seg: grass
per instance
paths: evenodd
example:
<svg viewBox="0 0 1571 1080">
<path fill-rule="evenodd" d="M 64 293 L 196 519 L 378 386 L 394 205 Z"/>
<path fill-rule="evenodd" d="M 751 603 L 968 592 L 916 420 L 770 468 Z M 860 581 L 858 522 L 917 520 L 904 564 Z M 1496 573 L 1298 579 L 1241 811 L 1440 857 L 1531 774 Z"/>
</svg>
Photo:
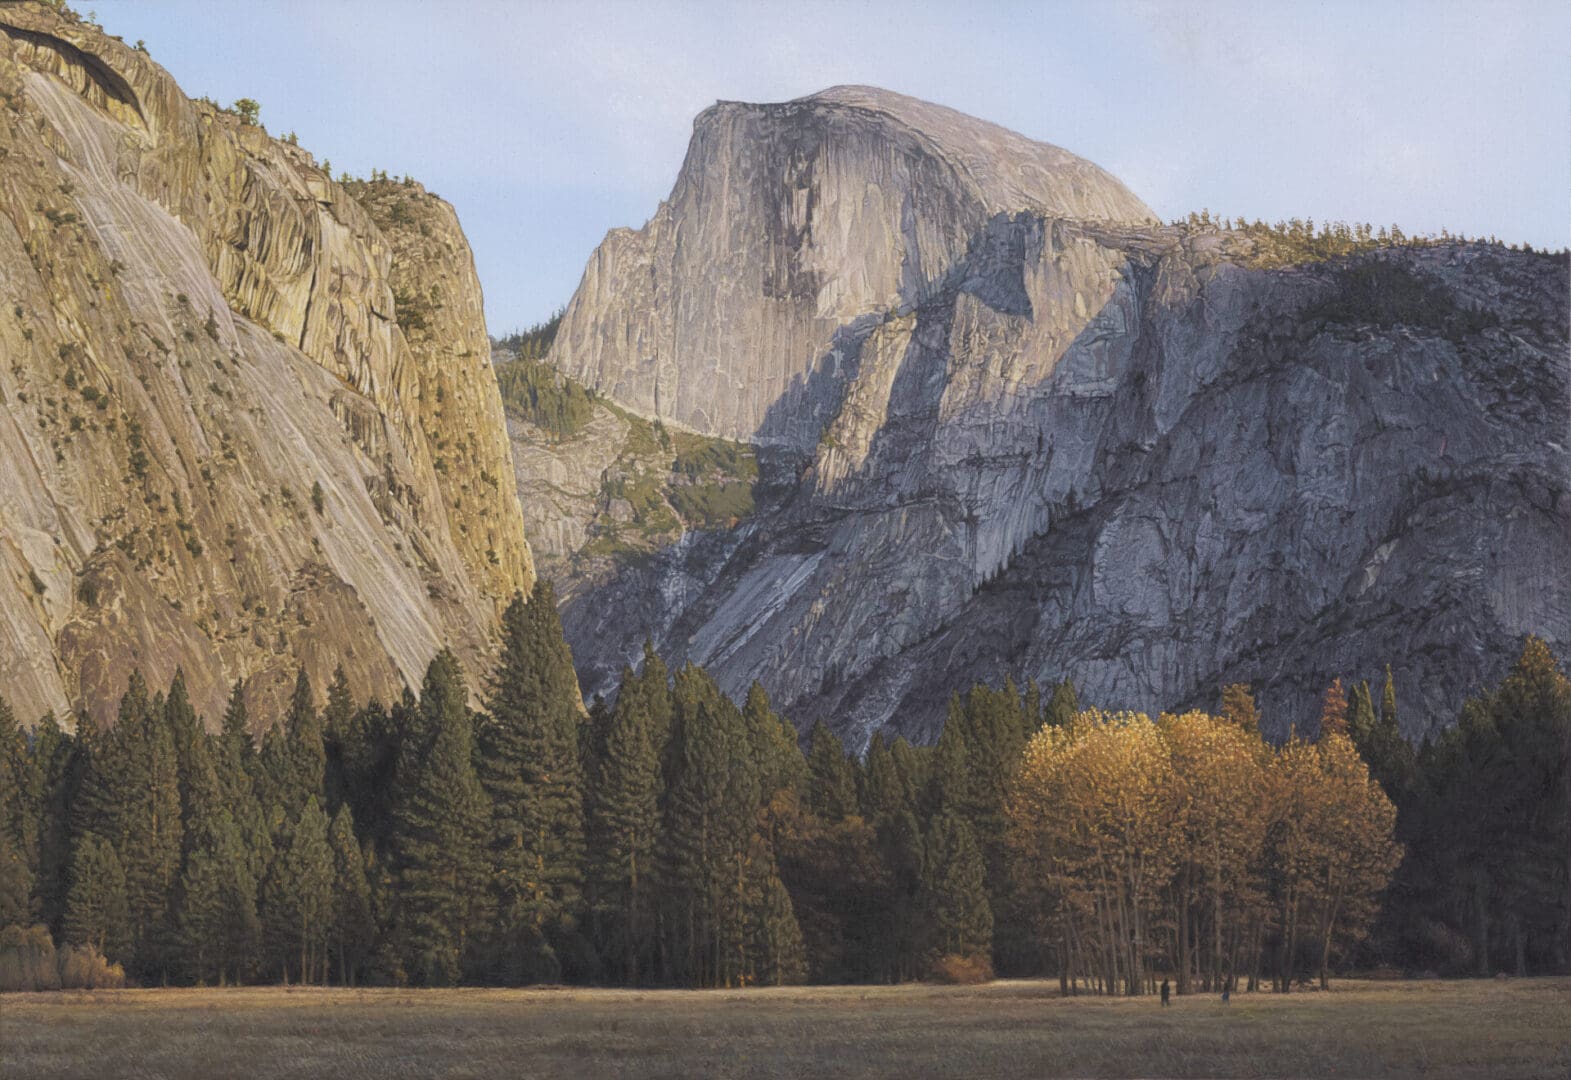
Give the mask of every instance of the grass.
<svg viewBox="0 0 1571 1080">
<path fill-rule="evenodd" d="M 1402 1077 L 1566 1077 L 1571 1067 L 1571 978 L 1464 982 L 1341 982 L 1329 993 L 1238 995 L 1226 1008 L 1213 996 L 1179 998 L 1165 1011 L 1153 999 L 1062 999 L 1055 983 L 1010 981 L 977 987 L 831 987 L 712 992 L 537 989 L 432 991 L 280 989 L 99 991 L 0 997 L 0 1075 L 7 1077 L 200 1077 L 223 1076 L 352 1078 L 570 1076 L 612 1077 L 795 1076 L 1020 1078 L 1053 1076 Z"/>
</svg>

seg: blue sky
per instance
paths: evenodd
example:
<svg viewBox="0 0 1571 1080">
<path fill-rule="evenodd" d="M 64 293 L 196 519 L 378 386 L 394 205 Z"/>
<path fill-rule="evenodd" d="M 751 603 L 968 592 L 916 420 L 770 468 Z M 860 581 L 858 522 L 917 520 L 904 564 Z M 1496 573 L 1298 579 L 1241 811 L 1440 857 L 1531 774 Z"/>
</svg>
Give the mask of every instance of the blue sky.
<svg viewBox="0 0 1571 1080">
<path fill-rule="evenodd" d="M 875 84 L 961 109 L 1086 156 L 1120 177 L 1166 219 L 1203 207 L 1245 217 L 1367 220 L 1422 231 L 1453 230 L 1561 248 L 1571 224 L 1571 5 L 1528 3 L 866 3 L 512 3 L 457 0 L 75 0 L 128 42 L 140 39 L 191 95 L 260 100 L 264 124 L 276 135 L 290 130 L 335 171 L 409 173 L 456 206 L 476 254 L 493 334 L 541 319 L 571 296 L 590 252 L 610 227 L 642 224 L 671 189 L 697 112 L 718 99 L 779 102 L 839 83 Z"/>
</svg>

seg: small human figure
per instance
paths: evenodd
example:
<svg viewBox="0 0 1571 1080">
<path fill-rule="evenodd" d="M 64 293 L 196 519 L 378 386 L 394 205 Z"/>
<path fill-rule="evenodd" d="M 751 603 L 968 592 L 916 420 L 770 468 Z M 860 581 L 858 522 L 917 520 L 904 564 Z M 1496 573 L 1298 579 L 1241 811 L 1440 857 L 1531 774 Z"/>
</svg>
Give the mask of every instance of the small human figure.
<svg viewBox="0 0 1571 1080">
<path fill-rule="evenodd" d="M 1230 1002 L 1231 979 L 1225 981 L 1222 993 L 1222 1003 L 1227 1006 Z"/>
<path fill-rule="evenodd" d="M 1161 1005 L 1165 1007 L 1170 1004 L 1170 984 L 1168 980 L 1164 979 L 1161 985 L 1160 990 Z"/>
</svg>

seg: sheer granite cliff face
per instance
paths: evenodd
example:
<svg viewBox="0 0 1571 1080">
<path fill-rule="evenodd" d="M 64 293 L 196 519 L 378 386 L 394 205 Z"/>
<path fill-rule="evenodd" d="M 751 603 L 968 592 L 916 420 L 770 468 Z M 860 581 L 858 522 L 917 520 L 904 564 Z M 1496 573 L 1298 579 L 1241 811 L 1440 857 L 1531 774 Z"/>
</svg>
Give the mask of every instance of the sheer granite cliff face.
<svg viewBox="0 0 1571 1080">
<path fill-rule="evenodd" d="M 767 106 L 722 101 L 698 116 L 686 160 L 671 195 L 642 231 L 614 230 L 594 253 L 553 345 L 552 360 L 563 372 L 644 415 L 673 421 L 708 434 L 806 449 L 814 445 L 854 369 L 857 345 L 869 319 L 926 302 L 941 290 L 953 266 L 994 214 L 1025 210 L 1075 219 L 1153 221 L 1151 212 L 1113 177 L 1071 154 L 938 106 L 864 87 L 839 87 L 795 101 Z"/>
<path fill-rule="evenodd" d="M 1149 710 L 1214 704 L 1223 682 L 1254 683 L 1272 734 L 1312 723 L 1320 691 L 1333 677 L 1374 679 L 1392 664 L 1410 735 L 1452 719 L 1463 697 L 1501 674 L 1527 632 L 1571 648 L 1571 470 L 1566 258 L 1462 243 L 1391 247 L 1330 261 L 1273 267 L 1244 233 L 1156 226 L 1124 189 L 1084 163 L 954 114 L 874 91 L 838 90 L 782 106 L 720 105 L 701 116 L 678 187 L 644 232 L 613 234 L 592 259 L 551 358 L 614 398 L 717 433 L 753 431 L 796 485 L 735 530 L 693 534 L 574 595 L 563 617 L 589 690 L 605 690 L 647 634 L 673 659 L 702 662 L 735 694 L 757 678 L 800 725 L 821 717 L 861 745 L 879 727 L 934 738 L 949 694 L 977 681 L 1074 679 L 1086 701 Z"/>
<path fill-rule="evenodd" d="M 357 694 L 394 695 L 446 643 L 474 670 L 483 667 L 499 604 L 534 579 L 471 258 L 452 208 L 413 184 L 335 184 L 304 151 L 187 97 L 147 55 L 37 4 L 0 6 L 0 259 L 5 285 L 0 340 L 0 692 L 27 721 L 49 709 L 109 719 L 133 665 L 158 686 L 183 667 L 197 706 L 215 721 L 231 680 L 244 680 L 259 714 L 285 692 L 299 664 L 320 684 L 341 661 Z"/>
</svg>

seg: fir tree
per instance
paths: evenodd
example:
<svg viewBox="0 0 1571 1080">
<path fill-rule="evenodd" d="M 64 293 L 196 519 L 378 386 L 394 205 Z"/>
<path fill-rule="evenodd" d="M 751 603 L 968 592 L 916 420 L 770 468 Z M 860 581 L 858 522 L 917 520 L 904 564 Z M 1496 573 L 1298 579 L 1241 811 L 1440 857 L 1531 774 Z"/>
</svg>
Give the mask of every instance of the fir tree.
<svg viewBox="0 0 1571 1080">
<path fill-rule="evenodd" d="M 497 948 L 502 954 L 504 980 L 557 978 L 556 946 L 573 930 L 581 901 L 583 850 L 583 802 L 578 741 L 579 705 L 576 674 L 561 629 L 550 584 L 540 579 L 527 604 L 517 594 L 504 614 L 502 654 L 485 722 L 480 731 L 480 778 L 490 802 L 490 847 L 497 911 Z"/>
<path fill-rule="evenodd" d="M 310 796 L 296 818 L 286 824 L 262 889 L 262 920 L 268 956 L 287 984 L 292 969 L 303 983 L 323 979 L 327 941 L 332 927 L 334 874 L 333 858 L 328 839 L 328 821 L 316 797 Z"/>
<path fill-rule="evenodd" d="M 221 983 L 242 978 L 260 944 L 261 928 L 256 909 L 257 887 L 241 835 L 227 811 L 222 810 L 196 820 L 192 832 L 196 835 L 182 873 L 178 911 L 179 937 L 188 973 L 200 984 L 214 977 Z"/>
<path fill-rule="evenodd" d="M 658 824 L 657 803 L 661 765 L 651 739 L 648 707 L 635 677 L 627 670 L 606 734 L 604 749 L 586 798 L 588 839 L 587 884 L 591 894 L 593 919 L 608 963 L 627 984 L 637 983 L 647 963 L 646 949 L 653 927 L 655 874 L 653 860 Z"/>
<path fill-rule="evenodd" d="M 38 823 L 38 867 L 34 882 L 34 897 L 39 918 L 58 936 L 65 905 L 65 891 L 71 855 L 71 809 L 80 781 L 82 761 L 76 750 L 76 740 L 62 730 L 52 713 L 44 716 L 34 731 L 30 760 L 30 792 L 35 804 Z"/>
<path fill-rule="evenodd" d="M 79 946 L 91 946 L 111 961 L 124 962 L 131 956 L 131 931 L 126 882 L 120 861 L 109 842 L 98 835 L 88 834 L 80 842 L 71 861 L 62 930 L 63 942 Z"/>
<path fill-rule="evenodd" d="M 169 957 L 170 906 L 178 877 L 183 845 L 183 834 L 178 755 L 162 699 L 156 699 L 144 708 L 124 710 L 109 740 L 124 746 L 130 789 L 124 804 L 124 830 L 117 850 L 124 871 L 132 934 L 133 962 L 144 978 L 167 975 Z"/>
<path fill-rule="evenodd" d="M 18 860 L 26 872 L 29 885 L 27 895 L 32 893 L 31 881 L 38 868 L 38 836 L 39 832 L 38 799 L 26 739 L 4 698 L 0 696 L 0 830 L 9 838 L 10 859 Z"/>
<path fill-rule="evenodd" d="M 31 926 L 34 922 L 32 915 L 32 898 L 34 891 L 34 878 L 21 852 L 17 850 L 8 831 L 0 830 L 0 929 L 12 926 Z"/>
<path fill-rule="evenodd" d="M 749 865 L 754 880 L 750 883 L 751 939 L 749 945 L 753 981 L 761 985 L 779 986 L 799 983 L 805 980 L 807 972 L 806 958 L 802 935 L 789 894 L 780 878 L 774 858 L 765 844 L 755 838 L 755 851 Z"/>
<path fill-rule="evenodd" d="M 926 839 L 922 878 L 917 898 L 924 957 L 930 964 L 946 956 L 987 957 L 992 947 L 993 918 L 984 883 L 983 859 L 970 828 L 960 816 L 946 811 L 932 822 Z"/>
<path fill-rule="evenodd" d="M 324 777 L 323 786 L 329 810 L 335 811 L 347 799 L 349 778 L 347 774 L 346 747 L 352 737 L 356 712 L 353 697 L 342 665 L 335 669 L 333 680 L 328 689 L 327 704 L 322 714 L 322 722 L 324 757 Z"/>
<path fill-rule="evenodd" d="M 664 767 L 666 790 L 661 866 L 667 932 L 667 959 L 676 980 L 691 985 L 731 985 L 744 974 L 739 961 L 746 932 L 746 910 L 736 902 L 759 802 L 759 785 L 752 771 L 749 741 L 740 713 L 702 669 L 690 666 L 678 674 L 672 693 L 674 708 Z"/>
<path fill-rule="evenodd" d="M 847 757 L 840 739 L 819 720 L 810 732 L 810 748 L 807 759 L 807 788 L 809 808 L 828 823 L 838 822 L 859 812 L 855 767 Z"/>
<path fill-rule="evenodd" d="M 474 773 L 473 737 L 462 670 L 456 658 L 445 649 L 428 665 L 418 706 L 411 718 L 396 784 L 399 792 L 391 841 L 396 860 L 399 910 L 398 916 L 404 967 L 410 978 L 423 985 L 452 985 L 458 982 L 486 881 L 483 848 L 487 810 L 485 795 Z"/>
<path fill-rule="evenodd" d="M 164 717 L 174 746 L 179 783 L 182 831 L 190 831 L 196 818 L 214 816 L 223 804 L 224 790 L 219 778 L 210 739 L 189 702 L 183 672 L 178 670 L 164 704 Z"/>
<path fill-rule="evenodd" d="M 330 948 L 336 956 L 339 979 L 344 985 L 355 985 L 375 943 L 377 930 L 372 903 L 371 887 L 367 874 L 366 859 L 356 839 L 351 811 L 347 805 L 340 807 L 332 822 L 329 835 L 334 871 L 333 903 Z"/>
<path fill-rule="evenodd" d="M 742 713 L 751 746 L 762 799 L 767 802 L 779 791 L 797 791 L 802 785 L 807 771 L 795 728 L 773 710 L 762 686 L 756 680 L 750 686 Z"/>
<path fill-rule="evenodd" d="M 1079 710 L 1077 695 L 1073 685 L 1069 680 L 1064 680 L 1055 686 L 1052 696 L 1044 711 L 1044 723 L 1049 726 L 1058 727 L 1065 727 Z"/>
</svg>

